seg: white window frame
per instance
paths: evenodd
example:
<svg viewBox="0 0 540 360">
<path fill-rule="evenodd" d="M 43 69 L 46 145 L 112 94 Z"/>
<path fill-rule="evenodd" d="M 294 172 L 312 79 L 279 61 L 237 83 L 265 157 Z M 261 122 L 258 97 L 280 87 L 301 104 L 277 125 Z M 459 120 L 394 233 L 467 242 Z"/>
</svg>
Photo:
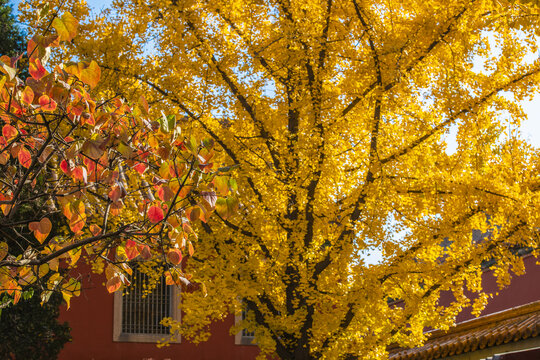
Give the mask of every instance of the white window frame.
<svg viewBox="0 0 540 360">
<path fill-rule="evenodd" d="M 181 339 L 180 335 L 170 338 L 170 335 L 166 334 L 144 334 L 126 333 L 122 332 L 123 296 L 123 291 L 119 290 L 114 293 L 114 303 L 113 326 L 113 342 L 129 342 L 156 343 L 168 339 L 170 343 L 180 343 Z M 177 321 L 181 321 L 181 311 L 179 307 L 180 303 L 180 287 L 172 285 L 166 285 L 172 287 L 171 296 L 171 318 Z"/>
</svg>

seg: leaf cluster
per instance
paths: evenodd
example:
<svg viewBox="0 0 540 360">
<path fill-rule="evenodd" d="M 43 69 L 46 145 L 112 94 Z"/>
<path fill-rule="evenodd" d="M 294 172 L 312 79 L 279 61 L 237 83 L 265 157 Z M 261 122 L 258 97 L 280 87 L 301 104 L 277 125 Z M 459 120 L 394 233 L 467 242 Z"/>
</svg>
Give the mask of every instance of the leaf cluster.
<svg viewBox="0 0 540 360">
<path fill-rule="evenodd" d="M 39 288 L 42 302 L 48 301 L 53 292 L 60 292 L 68 305 L 72 296 L 79 296 L 82 283 L 73 270 L 82 260 L 91 263 L 96 272 L 105 272 L 109 293 L 130 284 L 131 261 L 148 261 L 153 265 L 149 271 L 166 272 L 168 285 L 190 285 L 189 276 L 182 271 L 183 252 L 193 256 L 197 235 L 190 224 L 199 220 L 206 222 L 216 209 L 226 218 L 239 206 L 235 201 L 237 189 L 226 187 L 228 177 L 212 164 L 214 141 L 182 135 L 182 130 L 174 115 L 153 116 L 144 95 L 133 104 L 117 97 L 97 102 L 91 92 L 101 78 L 101 69 L 95 61 L 81 61 L 62 64 L 48 64 L 51 49 L 73 39 L 77 33 L 78 21 L 68 12 L 48 18 L 45 31 L 32 37 L 27 45 L 28 69 L 30 76 L 24 80 L 19 77 L 18 63 L 22 55 L 0 58 L 0 255 L 0 296 L 9 296 L 13 304 L 17 304 L 29 286 Z M 41 9 L 44 17 L 48 11 L 46 7 Z"/>
</svg>

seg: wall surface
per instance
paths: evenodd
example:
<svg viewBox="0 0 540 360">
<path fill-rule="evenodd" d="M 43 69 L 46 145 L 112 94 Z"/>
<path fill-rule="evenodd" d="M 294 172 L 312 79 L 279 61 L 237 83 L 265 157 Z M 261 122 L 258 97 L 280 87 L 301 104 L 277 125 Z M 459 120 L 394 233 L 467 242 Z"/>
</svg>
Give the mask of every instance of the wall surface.
<svg viewBox="0 0 540 360">
<path fill-rule="evenodd" d="M 540 259 L 528 255 L 523 258 L 526 272 L 523 276 L 513 276 L 511 284 L 505 288 L 499 290 L 492 270 L 488 270 L 483 273 L 482 280 L 482 286 L 487 293 L 493 294 L 493 298 L 489 300 L 488 304 L 481 314 L 483 316 L 540 300 L 540 267 L 537 263 Z M 470 308 L 466 308 L 457 318 L 457 323 L 474 318 L 470 311 Z M 450 295 L 440 301 L 443 303 L 448 302 Z"/>
<path fill-rule="evenodd" d="M 60 321 L 66 321 L 70 324 L 73 342 L 66 344 L 59 357 L 60 360 L 175 360 L 183 359 L 196 360 L 212 360 L 216 359 L 231 360 L 253 360 L 259 352 L 258 347 L 251 345 L 235 345 L 234 336 L 229 335 L 229 328 L 234 324 L 234 317 L 230 316 L 223 322 L 214 323 L 211 328 L 211 336 L 208 341 L 197 345 L 192 344 L 186 341 L 159 349 L 153 343 L 113 342 L 113 295 L 108 293 L 103 284 L 104 279 L 102 277 L 83 275 L 85 277 L 83 281 L 84 290 L 80 297 L 71 299 L 71 307 L 67 312 L 64 306 L 61 310 Z M 84 269 L 80 269 L 80 273 L 85 273 Z"/>
</svg>

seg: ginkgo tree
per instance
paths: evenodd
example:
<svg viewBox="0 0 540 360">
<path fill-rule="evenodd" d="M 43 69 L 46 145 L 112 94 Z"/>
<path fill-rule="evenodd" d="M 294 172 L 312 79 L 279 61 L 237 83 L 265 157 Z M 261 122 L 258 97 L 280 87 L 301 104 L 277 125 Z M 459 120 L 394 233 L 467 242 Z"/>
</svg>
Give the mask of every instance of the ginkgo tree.
<svg viewBox="0 0 540 360">
<path fill-rule="evenodd" d="M 471 306 L 478 314 L 490 297 L 481 290 L 481 263 L 495 259 L 494 271 L 501 287 L 510 281 L 510 271 L 521 274 L 524 264 L 514 249 L 523 246 L 538 250 L 539 206 L 539 152 L 521 139 L 518 128 L 525 115 L 519 104 L 538 92 L 540 63 L 537 59 L 538 9 L 525 2 L 498 0 L 241 0 L 155 0 L 141 1 L 117 0 L 111 9 L 86 19 L 84 34 L 72 44 L 70 53 L 95 59 L 107 75 L 101 91 L 118 91 L 130 83 L 133 97 L 145 91 L 157 108 L 175 108 L 192 120 L 191 129 L 212 138 L 216 144 L 216 161 L 238 164 L 234 172 L 240 188 L 239 213 L 217 217 L 199 229 L 207 234 L 188 264 L 191 273 L 207 285 L 208 293 L 197 292 L 182 295 L 183 322 L 168 321 L 172 328 L 193 341 L 204 340 L 209 323 L 245 308 L 247 318 L 232 331 L 244 328 L 254 332 L 258 347 L 283 359 L 385 358 L 388 345 L 414 346 L 425 340 L 424 328 L 449 328 L 462 307 Z M 456 301 L 443 309 L 438 302 L 442 291 L 452 291 Z M 74 0 L 67 3 L 82 18 L 87 15 L 84 3 Z M 221 198 L 223 209 L 236 206 L 236 199 Z M 473 241 L 472 230 L 490 234 L 481 241 Z M 367 253 L 381 253 L 380 260 L 368 263 Z M 401 299 L 403 306 L 394 306 L 392 300 Z M 453 136 L 455 146 L 447 145 Z"/>
<path fill-rule="evenodd" d="M 184 273 L 181 266 L 183 254 L 193 255 L 196 235 L 190 224 L 197 220 L 207 221 L 218 202 L 227 201 L 237 196 L 225 168 L 216 170 L 212 161 L 214 141 L 208 138 L 199 141 L 183 133 L 175 115 L 154 115 L 143 95 L 133 104 L 116 95 L 97 102 L 91 93 L 101 78 L 101 71 L 96 61 L 80 61 L 61 64 L 47 63 L 54 47 L 62 55 L 64 43 L 74 40 L 79 22 L 68 12 L 61 14 L 41 6 L 39 24 L 43 24 L 42 31 L 29 40 L 26 53 L 15 57 L 1 56 L 0 61 L 0 293 L 4 307 L 10 303 L 16 304 L 22 296 L 30 296 L 34 289 L 40 289 L 42 301 L 47 301 L 54 291 L 61 292 L 69 308 L 70 298 L 80 293 L 81 284 L 72 269 L 84 261 L 91 263 L 93 271 L 106 273 L 108 292 L 113 292 L 130 283 L 131 260 L 146 261 L 148 269 L 165 274 L 168 284 L 191 286 L 190 275 Z M 22 55 L 28 58 L 30 77 L 20 80 L 17 64 Z"/>
</svg>

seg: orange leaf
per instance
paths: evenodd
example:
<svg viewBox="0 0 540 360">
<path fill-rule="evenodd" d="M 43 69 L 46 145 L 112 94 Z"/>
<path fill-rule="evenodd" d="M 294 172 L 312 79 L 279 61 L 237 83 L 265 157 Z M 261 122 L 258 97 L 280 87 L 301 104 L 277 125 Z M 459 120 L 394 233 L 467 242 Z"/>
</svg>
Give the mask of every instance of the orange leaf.
<svg viewBox="0 0 540 360">
<path fill-rule="evenodd" d="M 29 229 L 34 232 L 34 235 L 39 242 L 42 244 L 47 237 L 52 229 L 52 225 L 51 221 L 47 218 L 43 218 L 40 222 L 33 222 L 29 223 Z"/>
<path fill-rule="evenodd" d="M 20 163 L 23 167 L 28 168 L 31 166 L 32 162 L 32 158 L 30 153 L 25 147 L 21 147 L 19 150 L 18 154 L 17 156 Z"/>
<path fill-rule="evenodd" d="M 222 176 L 216 176 L 213 181 L 214 186 L 219 194 L 223 196 L 227 195 L 229 189 L 228 184 L 228 180 L 226 177 Z"/>
<path fill-rule="evenodd" d="M 20 289 L 16 289 L 14 294 L 14 298 L 13 303 L 14 305 L 17 304 L 21 297 L 21 291 Z"/>
<path fill-rule="evenodd" d="M 8 246 L 6 242 L 0 242 L 0 261 L 4 259 L 8 253 Z"/>
<path fill-rule="evenodd" d="M 117 275 L 112 277 L 107 281 L 106 286 L 106 287 L 109 293 L 112 293 L 116 291 L 121 288 L 122 283 L 120 277 Z"/>
<path fill-rule="evenodd" d="M 153 223 L 157 223 L 164 219 L 164 213 L 162 209 L 158 206 L 154 206 L 151 206 L 148 211 L 148 216 L 149 220 Z"/>
<path fill-rule="evenodd" d="M 9 153 L 7 152 L 3 152 L 1 153 L 0 154 L 0 165 L 5 165 L 9 159 Z"/>
<path fill-rule="evenodd" d="M 65 216 L 69 219 L 69 226 L 71 230 L 75 233 L 79 233 L 85 225 L 86 216 L 85 211 L 85 205 L 81 200 L 77 200 L 71 203 L 70 203 L 63 207 L 63 212 Z"/>
<path fill-rule="evenodd" d="M 47 111 L 53 111 L 56 109 L 57 105 L 57 103 L 47 95 L 42 95 L 39 99 L 39 103 L 40 105 L 42 110 Z"/>
<path fill-rule="evenodd" d="M 25 103 L 29 105 L 31 105 L 33 101 L 34 97 L 34 93 L 32 89 L 28 86 L 26 86 L 22 93 L 21 100 Z"/>
<path fill-rule="evenodd" d="M 166 185 L 162 185 L 162 186 L 158 188 L 157 194 L 158 196 L 161 200 L 166 202 L 171 200 L 174 196 L 175 195 L 173 191 L 167 186 Z"/>
<path fill-rule="evenodd" d="M 131 260 L 135 258 L 139 255 L 139 251 L 137 247 L 137 244 L 132 240 L 127 240 L 126 243 L 125 249 L 125 253 L 128 258 L 128 260 Z"/>
<path fill-rule="evenodd" d="M 149 260 L 153 257 L 152 256 L 150 249 L 151 248 L 147 245 L 143 245 L 145 246 L 139 246 L 139 250 L 141 257 L 145 260 Z"/>
<path fill-rule="evenodd" d="M 85 155 L 94 160 L 98 159 L 103 155 L 108 139 L 101 139 L 91 140 L 89 139 L 83 143 L 82 149 L 81 149 L 84 154 Z"/>
<path fill-rule="evenodd" d="M 89 227 L 91 232 L 93 236 L 96 236 L 100 234 L 102 230 L 98 225 L 92 224 Z"/>
<path fill-rule="evenodd" d="M 8 124 L 6 124 L 2 129 L 2 133 L 5 138 L 8 142 L 13 139 L 18 135 L 18 132 L 16 128 Z"/>
<path fill-rule="evenodd" d="M 171 249 L 167 254 L 167 259 L 174 265 L 179 265 L 182 260 L 182 254 L 180 250 L 178 249 Z"/>
<path fill-rule="evenodd" d="M 194 252 L 194 248 L 190 240 L 188 243 L 188 247 L 189 255 L 192 256 L 193 256 Z"/>
<path fill-rule="evenodd" d="M 85 224 L 85 222 L 83 218 L 79 217 L 73 217 L 70 221 L 69 226 L 72 231 L 76 234 L 80 232 L 84 226 Z"/>
<path fill-rule="evenodd" d="M 112 189 L 108 194 L 109 199 L 114 202 L 116 202 L 121 198 L 125 197 L 126 193 L 125 190 L 123 192 L 123 187 L 119 186 L 120 185 L 115 185 Z"/>
<path fill-rule="evenodd" d="M 182 225 L 182 229 L 187 233 L 195 234 L 189 223 L 185 222 Z"/>
<path fill-rule="evenodd" d="M 201 209 L 197 206 L 196 206 L 186 209 L 186 217 L 192 222 L 193 222 L 199 219 L 201 214 Z"/>
<path fill-rule="evenodd" d="M 43 66 L 40 60 L 36 58 L 36 59 L 31 60 L 29 64 L 29 72 L 32 78 L 36 80 L 39 80 L 45 76 L 47 72 L 45 68 Z"/>
<path fill-rule="evenodd" d="M 142 107 L 144 111 L 144 112 L 147 116 L 149 113 L 149 106 L 145 97 L 143 96 L 145 95 L 141 95 L 139 99 L 139 103 Z"/>
</svg>

